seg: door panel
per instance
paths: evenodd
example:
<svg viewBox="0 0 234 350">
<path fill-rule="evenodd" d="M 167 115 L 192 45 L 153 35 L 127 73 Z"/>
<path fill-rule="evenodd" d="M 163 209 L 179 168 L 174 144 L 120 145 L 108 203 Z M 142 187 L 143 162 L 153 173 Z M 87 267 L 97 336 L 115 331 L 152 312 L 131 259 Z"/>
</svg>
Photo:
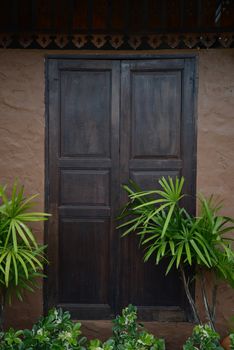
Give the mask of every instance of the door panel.
<svg viewBox="0 0 234 350">
<path fill-rule="evenodd" d="M 184 60 L 155 60 L 153 61 L 124 61 L 121 65 L 121 115 L 120 170 L 121 183 L 126 183 L 130 177 L 144 189 L 158 188 L 158 179 L 162 176 L 178 176 L 185 175 L 188 193 L 194 195 L 194 165 L 195 161 L 194 144 L 195 130 L 193 116 L 193 103 L 188 110 L 187 100 L 193 93 L 194 65 L 186 66 Z M 155 267 L 153 258 L 146 264 L 142 263 L 143 251 L 138 249 L 139 242 L 136 236 L 131 236 L 121 242 L 121 259 L 125 262 L 121 265 L 120 284 L 121 288 L 120 295 L 120 304 L 125 305 L 133 303 L 139 307 L 140 318 L 158 320 L 161 312 L 159 306 L 169 308 L 174 318 L 180 320 L 184 319 L 184 303 L 185 297 L 181 286 L 178 272 L 174 270 L 165 278 L 165 266 Z M 194 200 L 191 196 L 185 204 L 189 207 L 190 211 L 194 211 Z M 126 195 L 122 193 L 121 203 L 126 202 Z M 190 133 L 191 139 L 188 144 L 186 135 Z"/>
<path fill-rule="evenodd" d="M 180 153 L 180 127 L 181 105 L 181 71 L 154 71 L 151 67 L 151 71 L 137 70 L 130 70 L 131 89 L 131 115 L 132 151 L 131 158 L 157 158 L 170 157 L 177 158 Z"/>
<path fill-rule="evenodd" d="M 159 189 L 159 187 L 158 182 L 161 177 L 165 176 L 165 171 L 159 170 L 146 170 L 148 171 L 142 170 L 131 170 L 130 173 L 130 178 L 137 183 L 140 187 L 145 189 L 146 190 Z M 179 171 L 177 170 L 167 170 L 167 176 L 174 178 L 179 175 Z"/>
<path fill-rule="evenodd" d="M 57 304 L 71 311 L 75 318 L 77 314 L 81 318 L 109 318 L 113 313 L 115 301 L 113 297 L 113 289 L 116 284 L 116 266 L 110 253 L 116 243 L 116 234 L 114 234 L 114 220 L 118 203 L 119 173 L 119 97 L 120 63 L 112 61 L 61 61 L 51 60 L 48 67 L 49 81 L 49 187 L 49 210 L 52 214 L 53 218 L 49 225 L 49 259 L 53 262 L 49 270 L 48 307 Z"/>
<path fill-rule="evenodd" d="M 53 215 L 48 224 L 47 236 L 49 265 L 46 293 L 46 308 L 59 305 L 70 311 L 73 317 L 81 319 L 100 319 L 111 318 L 130 302 L 139 307 L 140 318 L 147 320 L 184 320 L 186 305 L 177 271 L 173 271 L 165 278 L 163 264 L 156 267 L 153 260 L 146 264 L 142 263 L 142 250 L 138 249 L 137 236 L 120 239 L 120 232 L 116 230 L 117 223 L 115 219 L 126 200 L 126 195 L 120 185 L 132 178 L 144 189 L 156 188 L 158 179 L 162 176 L 177 176 L 184 175 L 186 179 L 186 191 L 194 196 L 195 191 L 195 146 L 194 93 L 195 64 L 193 58 L 179 59 L 161 59 L 151 60 L 104 60 L 48 59 L 48 146 L 47 169 L 48 210 Z M 184 203 L 191 212 L 195 210 L 195 199 L 189 196 Z"/>
<path fill-rule="evenodd" d="M 105 237 L 109 231 L 109 219 L 61 219 L 60 242 L 60 253 L 59 296 L 60 303 L 71 303 L 76 304 L 78 300 L 82 304 L 109 304 L 108 286 L 109 282 L 109 272 L 107 268 L 109 264 L 109 240 Z M 89 246 L 92 241 L 92 247 Z"/>
<path fill-rule="evenodd" d="M 110 206 L 109 196 L 110 198 L 110 184 L 109 186 L 110 178 L 110 170 L 69 170 L 61 170 L 61 204 L 67 204 L 65 205 L 74 204 L 78 205 L 99 206 Z"/>
<path fill-rule="evenodd" d="M 88 157 L 101 157 L 110 158 L 110 134 L 111 86 L 111 70 L 97 70 L 95 66 L 93 69 L 85 70 L 62 70 L 60 79 L 61 85 L 61 156 Z"/>
</svg>

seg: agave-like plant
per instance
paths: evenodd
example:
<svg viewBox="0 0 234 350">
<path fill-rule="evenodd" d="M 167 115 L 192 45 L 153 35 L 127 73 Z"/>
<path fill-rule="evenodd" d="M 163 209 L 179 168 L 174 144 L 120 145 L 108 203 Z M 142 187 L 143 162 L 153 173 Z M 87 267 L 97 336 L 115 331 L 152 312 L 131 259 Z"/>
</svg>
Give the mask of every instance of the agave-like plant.
<svg viewBox="0 0 234 350">
<path fill-rule="evenodd" d="M 43 265 L 46 261 L 44 254 L 45 246 L 38 244 L 29 225 L 32 222 L 47 220 L 49 214 L 30 211 L 35 204 L 33 201 L 37 195 L 34 195 L 28 198 L 24 197 L 24 187 L 19 185 L 15 182 L 10 196 L 7 195 L 7 188 L 0 186 L 0 293 L 1 301 L 0 324 L 3 325 L 3 319 L 4 309 L 6 302 L 11 302 L 12 295 L 15 294 L 21 301 L 23 290 L 28 290 L 33 291 L 37 284 L 37 277 L 43 277 Z"/>
<path fill-rule="evenodd" d="M 198 311 L 190 289 L 192 279 L 185 272 L 187 266 L 196 266 L 196 272 L 197 276 L 201 281 L 204 303 L 208 318 L 212 327 L 214 328 L 215 316 L 215 305 L 217 289 L 217 284 L 215 281 L 212 300 L 209 306 L 206 288 L 205 277 L 205 270 L 209 270 L 215 273 L 215 280 L 217 275 L 225 279 L 234 286 L 234 254 L 231 244 L 232 239 L 225 235 L 233 231 L 233 219 L 219 215 L 221 205 L 216 204 L 213 197 L 207 199 L 202 196 L 199 197 L 201 210 L 197 217 L 190 214 L 181 204 L 181 200 L 184 196 L 183 192 L 184 178 L 175 178 L 174 180 L 170 177 L 166 178 L 162 177 L 159 181 L 160 189 L 148 191 L 142 191 L 137 184 L 130 180 L 129 184 L 122 186 L 129 196 L 129 202 L 125 205 L 119 218 L 123 223 L 119 226 L 124 236 L 130 233 L 135 233 L 140 236 L 140 244 L 145 248 L 144 261 L 148 261 L 152 257 L 157 265 L 166 257 L 168 258 L 168 264 L 165 272 L 167 275 L 173 266 L 180 270 L 184 288 L 192 310 L 195 322 L 201 323 Z"/>
</svg>

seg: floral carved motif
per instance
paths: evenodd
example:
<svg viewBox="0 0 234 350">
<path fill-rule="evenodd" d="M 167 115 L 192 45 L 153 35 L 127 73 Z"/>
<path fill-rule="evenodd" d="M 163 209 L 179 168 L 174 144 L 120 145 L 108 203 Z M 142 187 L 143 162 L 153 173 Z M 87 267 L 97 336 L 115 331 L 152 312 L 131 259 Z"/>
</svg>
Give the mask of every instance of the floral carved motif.
<svg viewBox="0 0 234 350">
<path fill-rule="evenodd" d="M 76 48 L 80 48 L 84 47 L 88 40 L 86 35 L 74 35 L 72 39 L 72 41 Z"/>
<path fill-rule="evenodd" d="M 67 36 L 65 35 L 57 35 L 54 40 L 54 41 L 57 45 L 59 48 L 63 48 L 67 45 L 69 41 Z"/>
<path fill-rule="evenodd" d="M 51 37 L 49 36 L 51 35 L 47 35 L 41 34 L 43 35 L 38 35 L 37 39 L 36 40 L 40 47 L 41 46 L 43 48 L 49 47 L 48 46 L 52 41 Z"/>
<path fill-rule="evenodd" d="M 113 37 L 112 35 L 109 41 L 111 45 L 114 49 L 119 49 L 117 48 L 121 47 L 124 42 L 124 39 L 122 35 L 114 35 Z"/>
<path fill-rule="evenodd" d="M 6 48 L 11 45 L 12 40 L 11 36 L 7 34 L 0 34 L 0 46 L 4 48 Z"/>
<path fill-rule="evenodd" d="M 24 35 L 21 35 L 19 39 L 19 41 L 20 45 L 24 48 L 28 48 L 32 43 L 33 41 L 33 37 L 31 35 L 27 35 L 28 34 Z"/>
<path fill-rule="evenodd" d="M 128 41 L 129 44 L 131 48 L 135 49 L 134 50 L 138 48 L 141 44 L 142 40 L 141 36 L 131 36 Z"/>
<path fill-rule="evenodd" d="M 92 37 L 91 41 L 95 47 L 100 48 L 104 46 L 107 40 L 106 41 L 106 36 L 104 35 L 96 35 L 92 36 Z"/>
</svg>

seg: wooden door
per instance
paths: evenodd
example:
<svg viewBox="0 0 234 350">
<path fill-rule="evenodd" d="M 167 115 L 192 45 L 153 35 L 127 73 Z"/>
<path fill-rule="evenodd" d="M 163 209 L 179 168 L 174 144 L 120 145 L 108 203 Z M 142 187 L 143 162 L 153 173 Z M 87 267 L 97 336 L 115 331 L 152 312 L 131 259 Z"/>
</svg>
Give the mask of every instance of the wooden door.
<svg viewBox="0 0 234 350">
<path fill-rule="evenodd" d="M 194 111 L 194 88 L 195 66 L 193 58 L 179 59 L 162 59 L 153 60 L 57 59 L 48 59 L 47 72 L 48 104 L 48 115 L 47 199 L 49 212 L 53 215 L 48 225 L 47 234 L 49 266 L 45 300 L 47 309 L 57 304 L 72 312 L 73 317 L 81 319 L 104 319 L 112 317 L 124 306 L 131 302 L 139 307 L 141 319 L 184 319 L 184 297 L 178 276 L 175 270 L 165 279 L 163 266 L 155 267 L 152 262 L 144 265 L 142 261 L 142 252 L 138 249 L 135 237 L 120 240 L 120 233 L 114 228 L 118 225 L 115 220 L 119 209 L 126 199 L 120 185 L 128 181 L 130 176 L 144 188 L 155 188 L 158 177 L 182 175 L 186 176 L 186 191 L 194 196 L 195 188 L 195 134 Z M 186 204 L 190 211 L 194 210 L 195 199 L 190 196 Z"/>
<path fill-rule="evenodd" d="M 50 262 L 47 295 L 49 308 L 55 304 L 70 310 L 74 316 L 79 315 L 80 318 L 109 318 L 113 312 L 114 306 L 114 290 L 116 274 L 115 251 L 114 247 L 116 238 L 114 218 L 118 207 L 119 181 L 119 99 L 120 63 L 115 61 L 61 60 L 49 60 L 48 70 L 49 86 L 49 97 L 48 101 L 49 111 L 49 156 L 48 161 L 49 211 L 53 216 L 48 229 L 48 254 Z"/>
<path fill-rule="evenodd" d="M 186 178 L 185 191 L 192 196 L 186 198 L 185 204 L 189 211 L 195 213 L 195 171 L 196 163 L 194 107 L 194 62 L 191 58 L 186 60 L 180 59 L 161 59 L 156 60 L 138 61 L 133 60 L 121 62 L 121 110 L 120 155 L 120 183 L 126 183 L 130 177 L 142 188 L 147 190 L 158 188 L 158 181 L 162 176 L 175 178 L 182 175 Z M 165 278 L 166 262 L 156 266 L 153 257 L 147 264 L 142 263 L 143 255 L 142 249 L 138 249 L 138 242 L 137 237 L 133 235 L 127 239 L 121 241 L 121 263 L 120 284 L 121 288 L 119 301 L 122 306 L 132 303 L 138 306 L 140 318 L 147 320 L 185 320 L 186 298 L 183 292 L 178 272 L 174 269 Z M 120 200 L 123 204 L 126 200 L 126 196 L 122 190 Z"/>
</svg>

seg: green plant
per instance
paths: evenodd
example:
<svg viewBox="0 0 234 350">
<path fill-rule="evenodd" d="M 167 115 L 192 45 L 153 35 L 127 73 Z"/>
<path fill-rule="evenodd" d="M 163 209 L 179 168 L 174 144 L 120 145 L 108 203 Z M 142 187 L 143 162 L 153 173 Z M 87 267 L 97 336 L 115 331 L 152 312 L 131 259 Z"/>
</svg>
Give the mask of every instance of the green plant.
<svg viewBox="0 0 234 350">
<path fill-rule="evenodd" d="M 17 331 L 10 329 L 9 331 L 0 333 L 0 350 L 87 350 L 165 350 L 165 344 L 163 339 L 159 339 L 146 332 L 141 325 L 137 324 L 137 311 L 136 307 L 130 305 L 122 311 L 122 315 L 115 318 L 113 329 L 113 337 L 102 343 L 99 339 L 91 340 L 88 344 L 86 338 L 81 336 L 81 324 L 72 322 L 69 312 L 63 312 L 62 309 L 52 309 L 46 317 L 42 317 L 30 330 L 21 330 Z"/>
<path fill-rule="evenodd" d="M 88 350 L 114 350 L 115 348 L 114 340 L 110 339 L 103 343 L 98 339 L 93 339 L 95 340 L 91 340 L 88 347 Z"/>
<path fill-rule="evenodd" d="M 234 350 L 234 333 L 230 333 L 229 337 L 230 339 L 230 349 L 233 350 Z"/>
<path fill-rule="evenodd" d="M 145 331 L 141 325 L 137 323 L 137 310 L 135 306 L 129 305 L 128 307 L 122 310 L 122 314 L 118 316 L 113 321 L 114 325 L 112 331 L 113 329 L 113 336 L 112 338 L 114 342 L 115 346 L 113 349 L 120 350 L 135 350 L 133 349 L 144 350 L 148 349 L 153 350 L 165 350 L 165 344 L 163 339 L 159 339 L 155 337 L 151 334 Z"/>
<path fill-rule="evenodd" d="M 43 263 L 45 262 L 44 253 L 45 246 L 38 245 L 31 229 L 28 224 L 32 222 L 47 220 L 48 214 L 37 212 L 32 212 L 31 209 L 34 205 L 33 201 L 36 195 L 26 198 L 24 195 L 24 186 L 19 187 L 15 181 L 10 197 L 7 196 L 6 187 L 0 187 L 0 294 L 1 302 L 0 323 L 3 324 L 5 303 L 10 301 L 13 293 L 22 301 L 22 293 L 24 289 L 32 291 L 37 285 L 37 278 L 43 276 Z"/>
<path fill-rule="evenodd" d="M 218 333 L 217 333 L 213 330 L 207 325 L 199 325 L 195 326 L 191 337 L 188 339 L 183 347 L 183 350 L 223 350 L 223 349 L 220 345 L 220 337 Z"/>
<path fill-rule="evenodd" d="M 134 305 L 130 305 L 122 310 L 122 314 L 117 316 L 113 321 L 113 336 L 104 343 L 97 339 L 91 341 L 88 348 L 90 350 L 165 350 L 165 343 L 163 339 L 159 339 L 144 330 L 142 325 L 137 323 L 137 309 Z"/>
<path fill-rule="evenodd" d="M 6 332 L 1 332 L 0 335 L 0 350 L 18 350 L 22 349 L 23 343 L 21 338 L 23 334 L 23 331 L 21 330 L 15 331 L 15 330 L 11 328 Z"/>
<path fill-rule="evenodd" d="M 62 309 L 52 309 L 46 317 L 42 317 L 33 327 L 31 331 L 25 330 L 24 333 L 23 344 L 24 342 L 25 349 L 31 348 L 37 350 L 83 350 L 85 349 L 84 345 L 86 341 L 86 338 L 80 337 L 81 333 L 81 324 L 72 322 L 69 312 L 63 312 Z"/>
<path fill-rule="evenodd" d="M 64 312 L 60 309 L 58 310 L 54 309 L 49 312 L 48 316 L 42 318 L 33 326 L 32 330 L 25 330 L 15 331 L 11 329 L 7 332 L 0 334 L 0 350 L 85 350 L 84 344 L 86 343 L 86 338 L 80 337 L 81 333 L 80 329 L 81 325 L 80 323 L 73 323 L 70 318 L 70 314 L 68 312 Z"/>
<path fill-rule="evenodd" d="M 164 177 L 159 180 L 160 190 L 142 191 L 137 184 L 132 181 L 127 185 L 123 186 L 129 197 L 129 201 L 124 207 L 119 219 L 125 221 L 119 226 L 123 231 L 123 236 L 133 232 L 140 236 L 140 243 L 144 248 L 145 252 L 144 257 L 144 261 L 148 261 L 151 257 L 155 260 L 155 264 L 159 264 L 165 257 L 169 258 L 166 273 L 167 275 L 173 266 L 180 270 L 181 275 L 185 291 L 188 299 L 196 322 L 201 323 L 198 311 L 195 304 L 190 288 L 191 284 L 191 279 L 185 272 L 187 266 L 196 266 L 197 277 L 201 282 L 203 298 L 207 316 L 212 327 L 214 328 L 215 316 L 215 305 L 217 289 L 217 276 L 224 278 L 232 285 L 234 281 L 234 254 L 231 245 L 231 239 L 225 235 L 233 231 L 233 219 L 219 215 L 220 205 L 216 204 L 213 197 L 207 199 L 201 196 L 199 198 L 201 210 L 198 217 L 191 215 L 181 204 L 181 199 L 185 196 L 182 192 L 184 183 L 184 178 L 172 180 L 169 176 L 167 180 Z M 214 284 L 212 300 L 209 305 L 206 289 L 205 274 L 206 270 L 214 272 Z"/>
</svg>

